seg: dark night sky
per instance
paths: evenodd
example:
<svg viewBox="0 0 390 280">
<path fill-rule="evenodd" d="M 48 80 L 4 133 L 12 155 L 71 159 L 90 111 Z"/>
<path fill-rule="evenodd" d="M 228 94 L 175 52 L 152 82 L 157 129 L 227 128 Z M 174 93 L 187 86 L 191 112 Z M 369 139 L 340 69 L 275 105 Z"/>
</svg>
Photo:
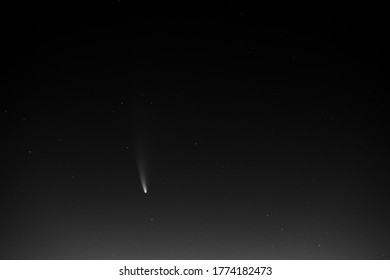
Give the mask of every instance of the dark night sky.
<svg viewBox="0 0 390 280">
<path fill-rule="evenodd" d="M 0 259 L 390 259 L 390 207 L 388 203 L 389 167 L 388 90 L 388 21 L 383 7 L 295 6 L 291 4 L 255 5 L 249 1 L 192 1 L 134 4 L 129 0 L 60 4 L 56 1 L 15 2 L 4 9 L 8 15 L 2 27 L 4 43 L 3 65 L 6 72 L 0 102 L 2 178 L 0 182 L 1 228 Z M 145 173 L 149 193 L 143 192 L 138 169 Z"/>
</svg>

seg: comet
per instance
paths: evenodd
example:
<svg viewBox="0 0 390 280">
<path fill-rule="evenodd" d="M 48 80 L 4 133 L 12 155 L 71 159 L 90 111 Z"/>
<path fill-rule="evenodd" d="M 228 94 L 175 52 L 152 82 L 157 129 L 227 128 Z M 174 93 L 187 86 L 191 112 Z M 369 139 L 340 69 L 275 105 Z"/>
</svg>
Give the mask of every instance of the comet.
<svg viewBox="0 0 390 280">
<path fill-rule="evenodd" d="M 143 184 L 143 188 L 145 195 L 147 193 L 147 189 L 146 185 Z"/>
<path fill-rule="evenodd" d="M 143 190 L 145 194 L 148 192 L 146 174 L 147 173 L 146 170 L 145 166 L 144 157 L 139 153 L 138 152 L 137 160 L 137 164 L 139 176 L 142 187 Z"/>
<path fill-rule="evenodd" d="M 140 178 L 142 187 L 145 194 L 147 193 L 147 187 L 145 173 L 144 174 L 143 170 L 140 169 Z"/>
<path fill-rule="evenodd" d="M 148 109 L 144 104 L 143 96 L 141 94 L 141 100 L 134 95 L 133 105 L 132 109 L 133 113 L 132 117 L 133 125 L 133 137 L 135 157 L 139 177 L 143 192 L 146 194 L 151 190 L 148 188 L 149 178 L 149 173 L 150 169 L 149 162 L 150 145 L 152 137 L 151 130 L 151 113 Z"/>
</svg>

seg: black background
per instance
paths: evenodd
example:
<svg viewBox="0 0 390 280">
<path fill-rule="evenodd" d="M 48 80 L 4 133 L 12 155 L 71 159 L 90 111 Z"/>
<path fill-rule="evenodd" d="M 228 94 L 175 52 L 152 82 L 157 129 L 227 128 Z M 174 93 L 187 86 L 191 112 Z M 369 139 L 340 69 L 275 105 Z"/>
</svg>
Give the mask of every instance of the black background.
<svg viewBox="0 0 390 280">
<path fill-rule="evenodd" d="M 388 119 L 388 21 L 385 8 L 371 4 L 344 6 L 328 3 L 306 6 L 280 2 L 271 5 L 246 1 L 224 1 L 138 2 L 123 1 L 75 2 L 42 1 L 16 2 L 3 6 L 2 28 L 4 81 L 1 96 L 1 160 L 2 172 L 0 200 L 2 210 L 0 255 L 2 259 L 389 259 L 389 210 L 387 190 L 389 184 Z M 146 177 L 148 193 L 144 194 L 138 173 L 139 167 Z"/>
</svg>

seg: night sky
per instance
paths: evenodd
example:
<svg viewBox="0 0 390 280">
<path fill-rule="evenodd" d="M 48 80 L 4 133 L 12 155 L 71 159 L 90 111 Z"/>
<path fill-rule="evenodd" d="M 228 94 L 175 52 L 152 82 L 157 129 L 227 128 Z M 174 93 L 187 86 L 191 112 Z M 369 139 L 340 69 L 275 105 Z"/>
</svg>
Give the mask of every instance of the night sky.
<svg viewBox="0 0 390 280">
<path fill-rule="evenodd" d="M 7 16 L 2 25 L 4 81 L 0 98 L 1 146 L 0 215 L 1 228 L 0 259 L 390 259 L 389 140 L 388 66 L 390 61 L 386 12 L 383 7 L 365 6 L 296 6 L 291 4 L 257 5 L 249 1 L 190 1 L 135 4 L 130 0 L 93 2 L 31 1 L 27 4 L 16 1 L 3 9 Z M 145 183 L 147 194 L 143 190 L 141 178 Z"/>
</svg>

